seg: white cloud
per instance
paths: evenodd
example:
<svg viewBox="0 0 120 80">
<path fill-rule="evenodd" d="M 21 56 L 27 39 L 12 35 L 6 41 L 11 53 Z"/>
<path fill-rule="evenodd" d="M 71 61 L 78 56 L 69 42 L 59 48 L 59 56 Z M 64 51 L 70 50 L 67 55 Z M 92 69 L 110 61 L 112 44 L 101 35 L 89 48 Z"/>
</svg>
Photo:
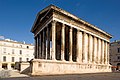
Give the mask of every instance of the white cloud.
<svg viewBox="0 0 120 80">
<path fill-rule="evenodd" d="M 5 39 L 5 37 L 4 36 L 0 36 L 0 39 Z"/>
</svg>

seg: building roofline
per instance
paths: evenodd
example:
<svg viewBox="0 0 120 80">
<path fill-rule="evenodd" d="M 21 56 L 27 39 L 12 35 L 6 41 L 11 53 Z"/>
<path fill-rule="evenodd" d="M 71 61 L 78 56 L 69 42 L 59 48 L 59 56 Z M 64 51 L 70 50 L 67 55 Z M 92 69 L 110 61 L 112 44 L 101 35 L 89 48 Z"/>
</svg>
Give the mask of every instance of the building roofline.
<svg viewBox="0 0 120 80">
<path fill-rule="evenodd" d="M 111 42 L 111 44 L 120 42 L 120 40 L 113 40 L 115 41 Z"/>
<path fill-rule="evenodd" d="M 38 19 L 39 15 L 50 9 L 51 9 L 52 6 L 55 6 L 51 4 L 52 5 L 50 5 L 38 12 L 34 22 L 32 27 L 31 32 L 33 32 L 34 27 Z"/>
<path fill-rule="evenodd" d="M 76 20 L 94 29 L 104 34 L 105 34 L 111 38 L 112 38 L 112 35 L 111 35 L 103 30 L 102 30 L 91 24 L 85 21 L 80 18 L 79 18 L 68 12 L 56 6 L 51 4 L 52 5 L 50 5 L 42 10 L 38 13 L 34 23 L 32 27 L 31 32 L 33 32 L 33 30 L 37 21 L 38 18 L 40 14 L 41 14 L 50 9 L 53 9 L 59 12 L 60 12 L 65 15 L 71 17 Z"/>
<path fill-rule="evenodd" d="M 19 44 L 28 45 L 35 46 L 32 44 L 25 43 L 16 41 L 9 40 L 11 41 L 5 40 L 0 40 L 0 41 L 13 43 Z"/>
</svg>

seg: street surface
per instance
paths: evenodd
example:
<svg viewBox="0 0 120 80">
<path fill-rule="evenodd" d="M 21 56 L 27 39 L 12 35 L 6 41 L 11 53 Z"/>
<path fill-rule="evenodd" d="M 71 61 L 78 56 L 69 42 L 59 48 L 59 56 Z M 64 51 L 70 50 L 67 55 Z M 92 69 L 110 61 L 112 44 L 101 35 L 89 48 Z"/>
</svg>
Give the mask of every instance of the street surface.
<svg viewBox="0 0 120 80">
<path fill-rule="evenodd" d="M 114 73 L 95 73 L 91 74 L 93 73 L 89 74 L 77 74 L 71 75 L 73 74 L 69 75 L 63 75 L 49 76 L 43 76 L 29 77 L 21 77 L 7 78 L 1 78 L 0 80 L 120 80 L 120 73 L 118 72 Z"/>
</svg>

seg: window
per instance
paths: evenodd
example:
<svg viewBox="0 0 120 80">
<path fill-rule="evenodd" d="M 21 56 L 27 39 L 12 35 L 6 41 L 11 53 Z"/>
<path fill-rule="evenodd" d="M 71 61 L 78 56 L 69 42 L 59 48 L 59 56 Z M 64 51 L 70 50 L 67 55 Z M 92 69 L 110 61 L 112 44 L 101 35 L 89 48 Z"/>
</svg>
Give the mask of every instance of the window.
<svg viewBox="0 0 120 80">
<path fill-rule="evenodd" d="M 19 46 L 22 48 L 22 45 Z"/>
<path fill-rule="evenodd" d="M 3 53 L 6 53 L 6 48 L 3 48 Z"/>
<path fill-rule="evenodd" d="M 22 50 L 20 50 L 20 54 L 22 54 Z"/>
<path fill-rule="evenodd" d="M 6 62 L 6 56 L 3 56 L 3 61 Z"/>
<path fill-rule="evenodd" d="M 12 54 L 14 54 L 14 49 L 12 49 Z"/>
<path fill-rule="evenodd" d="M 14 62 L 14 57 L 12 57 L 12 62 Z"/>
<path fill-rule="evenodd" d="M 22 61 L 22 58 L 20 56 L 19 61 Z"/>
<path fill-rule="evenodd" d="M 120 44 L 120 42 L 117 43 Z"/>
<path fill-rule="evenodd" d="M 29 58 L 26 58 L 26 61 L 29 61 Z"/>
<path fill-rule="evenodd" d="M 118 53 L 120 53 L 120 48 L 118 48 Z"/>
<path fill-rule="evenodd" d="M 118 56 L 119 61 L 120 60 L 120 56 Z"/>
<path fill-rule="evenodd" d="M 27 46 L 27 49 L 29 49 L 29 46 Z"/>
</svg>

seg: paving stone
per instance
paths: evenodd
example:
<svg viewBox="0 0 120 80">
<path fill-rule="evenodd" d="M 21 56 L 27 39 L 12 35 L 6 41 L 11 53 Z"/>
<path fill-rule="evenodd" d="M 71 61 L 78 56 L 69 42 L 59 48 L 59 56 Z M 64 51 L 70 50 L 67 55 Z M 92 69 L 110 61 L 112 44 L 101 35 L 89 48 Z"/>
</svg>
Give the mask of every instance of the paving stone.
<svg viewBox="0 0 120 80">
<path fill-rule="evenodd" d="M 30 77 L 20 77 L 14 78 L 16 77 L 12 78 L 4 78 L 0 79 L 1 80 L 120 80 L 120 73 L 93 73 L 89 74 L 75 74 L 71 75 L 73 74 L 69 75 L 62 75 L 48 76 L 44 76 Z"/>
</svg>

